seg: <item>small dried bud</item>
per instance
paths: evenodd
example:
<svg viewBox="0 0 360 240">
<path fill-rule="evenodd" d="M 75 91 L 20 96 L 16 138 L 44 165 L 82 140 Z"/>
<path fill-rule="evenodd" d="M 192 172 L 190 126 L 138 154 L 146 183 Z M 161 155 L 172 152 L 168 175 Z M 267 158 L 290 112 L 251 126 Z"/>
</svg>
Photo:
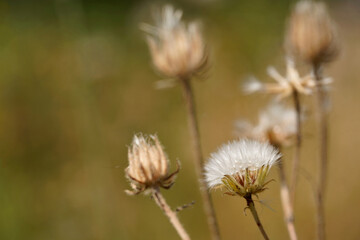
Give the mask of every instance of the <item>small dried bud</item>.
<svg viewBox="0 0 360 240">
<path fill-rule="evenodd" d="M 148 43 L 152 57 L 153 63 L 157 70 L 166 76 L 172 78 L 188 78 L 193 75 L 201 75 L 204 71 L 207 65 L 207 54 L 205 45 L 197 23 L 191 23 L 187 25 L 181 21 L 182 14 L 182 10 L 174 10 L 172 6 L 165 6 L 162 11 L 161 18 L 156 27 L 145 24 L 141 26 L 143 30 L 148 33 Z"/>
<path fill-rule="evenodd" d="M 170 188 L 174 182 L 174 179 L 179 170 L 179 168 L 173 173 L 169 175 L 168 170 L 169 166 L 167 157 L 156 135 L 151 135 L 147 138 L 142 135 L 135 135 L 133 139 L 132 145 L 128 148 L 128 155 L 129 165 L 126 169 L 126 175 L 129 180 L 134 191 L 127 191 L 127 193 L 132 194 L 137 194 L 149 188 L 159 187 Z"/>
<path fill-rule="evenodd" d="M 325 4 L 320 2 L 315 2 L 304 0 L 297 3 L 292 13 L 289 24 L 287 36 L 287 46 L 293 55 L 311 64 L 319 64 L 332 61 L 336 57 L 338 50 L 335 28 L 328 14 Z"/>
</svg>

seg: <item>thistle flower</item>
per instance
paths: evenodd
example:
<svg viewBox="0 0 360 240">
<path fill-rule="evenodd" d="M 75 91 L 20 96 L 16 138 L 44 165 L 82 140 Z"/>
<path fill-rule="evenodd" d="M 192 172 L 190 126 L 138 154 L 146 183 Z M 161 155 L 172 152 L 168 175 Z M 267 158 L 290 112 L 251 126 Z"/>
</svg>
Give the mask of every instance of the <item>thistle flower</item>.
<svg viewBox="0 0 360 240">
<path fill-rule="evenodd" d="M 317 64 L 331 61 L 336 57 L 338 50 L 335 28 L 328 14 L 325 4 L 321 2 L 305 1 L 301 1 L 296 4 L 291 16 L 287 33 L 287 38 L 286 40 L 288 48 L 293 55 L 311 64 Z"/>
<path fill-rule="evenodd" d="M 176 176 L 179 171 L 179 164 L 175 173 L 169 174 L 169 161 L 156 135 L 151 135 L 146 137 L 140 134 L 134 136 L 132 144 L 128 149 L 128 154 L 129 166 L 125 169 L 126 176 L 129 180 L 133 191 L 125 191 L 131 195 L 138 194 L 150 188 L 162 187 L 168 189 L 173 185 Z"/>
<path fill-rule="evenodd" d="M 276 146 L 281 146 L 291 145 L 293 138 L 296 134 L 296 113 L 294 109 L 285 107 L 284 105 L 278 102 L 272 102 L 266 109 L 259 114 L 258 124 L 254 126 L 250 123 L 246 121 L 237 121 L 235 124 L 237 134 L 242 137 L 245 137 L 261 141 L 268 141 L 272 144 Z"/>
<path fill-rule="evenodd" d="M 270 169 L 281 156 L 277 149 L 267 143 L 263 143 L 251 140 L 243 139 L 236 141 L 230 142 L 221 146 L 217 152 L 211 154 L 209 161 L 205 166 L 205 179 L 210 189 L 220 187 L 224 187 L 229 191 L 225 193 L 233 196 L 238 195 L 246 198 L 251 195 L 259 193 L 265 190 L 265 186 L 270 182 L 265 182 L 265 179 Z"/>
<path fill-rule="evenodd" d="M 286 62 L 287 64 L 287 71 L 285 76 L 280 75 L 277 70 L 273 67 L 268 67 L 268 73 L 270 77 L 274 79 L 277 83 L 262 83 L 253 77 L 250 81 L 246 82 L 244 86 L 244 91 L 249 94 L 257 92 L 262 92 L 272 94 L 277 94 L 279 99 L 285 98 L 293 94 L 294 90 L 302 94 L 308 95 L 312 93 L 317 84 L 326 85 L 333 81 L 329 78 L 325 78 L 320 81 L 315 81 L 313 74 L 301 77 L 299 73 L 296 69 L 293 61 L 288 58 Z"/>
<path fill-rule="evenodd" d="M 192 22 L 187 25 L 181 21 L 182 14 L 182 10 L 176 10 L 171 6 L 167 5 L 162 9 L 162 13 L 157 22 L 156 26 L 151 26 L 146 24 L 142 25 L 142 29 L 148 34 L 147 39 L 151 54 L 153 63 L 157 70 L 166 76 L 172 78 L 184 79 L 194 75 L 199 75 L 203 73 L 207 64 L 207 54 L 204 42 L 197 23 Z"/>
</svg>

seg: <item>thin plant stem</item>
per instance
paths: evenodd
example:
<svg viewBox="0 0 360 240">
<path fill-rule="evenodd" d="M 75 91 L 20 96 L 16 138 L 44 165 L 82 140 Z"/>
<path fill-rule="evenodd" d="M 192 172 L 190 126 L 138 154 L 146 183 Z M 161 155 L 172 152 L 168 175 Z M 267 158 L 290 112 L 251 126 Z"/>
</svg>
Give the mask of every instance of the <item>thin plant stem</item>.
<svg viewBox="0 0 360 240">
<path fill-rule="evenodd" d="M 182 240 L 190 240 L 190 238 L 188 234 L 180 222 L 175 212 L 171 210 L 171 209 L 160 192 L 158 188 L 154 188 L 153 191 L 152 196 L 158 206 L 162 209 L 165 214 L 169 219 L 170 222 L 176 230 Z"/>
<path fill-rule="evenodd" d="M 259 218 L 253 201 L 252 198 L 251 193 L 250 195 L 243 197 L 246 199 L 247 205 L 247 206 L 250 210 L 257 225 L 259 229 L 265 240 L 269 240 L 269 238 L 266 233 L 261 222 Z"/>
<path fill-rule="evenodd" d="M 287 183 L 286 176 L 283 164 L 283 160 L 281 158 L 278 165 L 279 167 L 279 171 L 280 185 L 280 194 L 283 210 L 284 215 L 284 219 L 288 232 L 289 236 L 291 240 L 297 240 L 297 236 L 294 221 L 294 212 L 292 202 L 290 201 L 290 197 L 289 188 Z"/>
<path fill-rule="evenodd" d="M 316 96 L 317 104 L 317 118 L 319 133 L 320 148 L 319 171 L 319 178 L 316 197 L 317 219 L 317 229 L 318 239 L 322 240 L 326 239 L 325 232 L 325 219 L 324 200 L 324 196 L 326 188 L 327 181 L 328 149 L 328 123 L 326 106 L 327 102 L 327 97 L 323 87 L 320 83 L 322 77 L 321 68 L 319 64 L 313 64 L 314 72 L 317 83 L 317 92 Z"/>
<path fill-rule="evenodd" d="M 293 207 L 295 204 L 295 199 L 297 182 L 298 178 L 299 168 L 300 157 L 301 145 L 301 139 L 302 141 L 301 134 L 301 111 L 300 98 L 299 93 L 295 90 L 293 93 L 294 106 L 296 114 L 296 135 L 295 148 L 293 162 L 291 187 L 291 203 Z"/>
<path fill-rule="evenodd" d="M 191 141 L 194 158 L 195 169 L 199 180 L 200 190 L 202 198 L 204 209 L 207 219 L 208 224 L 211 234 L 212 240 L 220 240 L 220 235 L 215 213 L 215 212 L 210 194 L 207 190 L 207 186 L 203 179 L 203 170 L 202 172 L 203 164 L 203 158 L 201 146 L 200 141 L 200 137 L 197 119 L 194 98 L 191 85 L 190 79 L 186 78 L 184 79 L 180 79 L 181 84 L 183 88 L 183 94 L 187 112 L 189 131 L 190 131 Z"/>
</svg>

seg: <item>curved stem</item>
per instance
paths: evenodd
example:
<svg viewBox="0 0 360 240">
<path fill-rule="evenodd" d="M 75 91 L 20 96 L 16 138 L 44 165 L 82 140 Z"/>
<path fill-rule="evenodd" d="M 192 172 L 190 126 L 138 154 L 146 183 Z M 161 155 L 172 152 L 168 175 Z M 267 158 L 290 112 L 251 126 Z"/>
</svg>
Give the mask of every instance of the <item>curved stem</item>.
<svg viewBox="0 0 360 240">
<path fill-rule="evenodd" d="M 295 204 L 295 199 L 297 182 L 299 169 L 300 156 L 301 144 L 301 109 L 299 93 L 295 90 L 293 93 L 294 106 L 296 114 L 296 137 L 295 150 L 293 162 L 291 187 L 291 203 L 293 207 Z"/>
<path fill-rule="evenodd" d="M 207 219 L 209 228 L 211 232 L 211 236 L 213 240 L 220 240 L 220 235 L 218 226 L 212 201 L 210 194 L 207 190 L 207 186 L 203 179 L 203 174 L 202 170 L 203 166 L 203 159 L 200 141 L 200 137 L 197 119 L 196 115 L 194 98 L 191 86 L 190 79 L 180 79 L 181 84 L 183 88 L 184 101 L 186 105 L 187 114 L 188 120 L 188 124 L 191 137 L 191 141 L 194 157 L 195 171 L 196 169 L 197 176 L 200 180 L 199 182 L 200 186 L 200 190 L 202 198 L 204 209 Z"/>
<path fill-rule="evenodd" d="M 326 188 L 327 179 L 328 151 L 328 129 L 326 104 L 327 98 L 326 93 L 323 88 L 320 82 L 322 79 L 321 69 L 318 64 L 314 64 L 314 72 L 317 83 L 317 97 L 317 119 L 319 131 L 320 151 L 320 156 L 319 163 L 320 161 L 319 172 L 319 180 L 318 184 L 316 197 L 317 217 L 317 223 L 318 239 L 322 240 L 326 239 L 325 232 L 325 219 L 324 200 L 324 196 Z"/>
<path fill-rule="evenodd" d="M 251 212 L 257 225 L 265 240 L 269 240 L 269 238 L 266 233 L 256 211 L 254 203 L 251 195 L 243 197 L 246 199 L 247 205 Z"/>
<path fill-rule="evenodd" d="M 182 240 L 190 240 L 190 238 L 186 231 L 182 225 L 177 217 L 176 213 L 173 211 L 171 209 L 160 192 L 159 189 L 153 189 L 153 191 L 152 195 L 156 203 L 163 211 L 169 219 L 169 220 L 178 233 Z"/>
<path fill-rule="evenodd" d="M 284 215 L 284 219 L 288 232 L 289 236 L 291 240 L 297 240 L 297 236 L 294 221 L 294 215 L 293 206 L 290 200 L 290 196 L 289 189 L 287 183 L 282 159 L 281 158 L 278 165 L 279 167 L 279 171 L 280 185 L 281 183 L 280 190 L 280 194 L 283 210 Z"/>
</svg>

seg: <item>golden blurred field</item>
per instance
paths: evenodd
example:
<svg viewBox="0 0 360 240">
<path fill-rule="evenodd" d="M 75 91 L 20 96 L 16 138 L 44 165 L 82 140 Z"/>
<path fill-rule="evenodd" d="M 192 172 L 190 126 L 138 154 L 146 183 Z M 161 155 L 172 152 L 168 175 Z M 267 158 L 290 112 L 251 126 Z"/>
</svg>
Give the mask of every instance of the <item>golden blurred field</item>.
<svg viewBox="0 0 360 240">
<path fill-rule="evenodd" d="M 156 90 L 153 83 L 163 78 L 155 73 L 143 34 L 139 29 L 139 23 L 151 21 L 152 9 L 163 5 L 166 1 L 97 1 L 65 0 L 33 1 L 0 1 L 0 239 L 9 240 L 102 240 L 178 239 L 176 233 L 163 214 L 148 196 L 129 197 L 124 192 L 129 186 L 124 176 L 124 170 L 127 165 L 127 147 L 131 142 L 134 132 L 157 133 L 167 152 L 175 169 L 175 159 L 181 160 L 182 169 L 173 188 L 163 193 L 171 206 L 175 207 L 196 200 L 195 206 L 180 213 L 180 218 L 194 240 L 209 239 L 196 181 L 188 139 L 187 123 L 180 88 Z M 266 71 L 268 64 L 284 71 L 283 33 L 289 9 L 296 1 L 237 1 L 207 0 L 191 1 L 182 0 L 171 3 L 183 9 L 186 20 L 201 19 L 211 55 L 211 67 L 208 80 L 194 81 L 194 85 L 203 147 L 205 157 L 224 142 L 234 138 L 234 120 L 241 118 L 256 119 L 258 113 L 270 98 L 261 95 L 245 96 L 241 90 L 241 82 L 250 75 L 269 81 Z M 342 51 L 339 59 L 330 65 L 325 73 L 335 79 L 331 89 L 332 107 L 330 122 L 330 156 L 329 179 L 326 201 L 328 239 L 360 239 L 360 184 L 358 170 L 360 166 L 360 124 L 360 81 L 360 5 L 358 1 L 328 1 L 332 16 L 337 23 Z M 317 146 L 312 96 L 302 99 L 309 112 L 304 128 L 305 134 L 301 165 L 302 169 L 295 210 L 299 239 L 315 239 L 314 197 L 312 193 L 317 171 Z M 252 218 L 243 214 L 245 200 L 215 192 L 213 196 L 223 239 L 262 239 Z M 257 205 L 264 225 L 272 239 L 287 239 L 279 196 L 279 184 L 277 180 L 260 196 L 272 209 Z M 286 149 L 285 161 L 292 157 L 291 149 Z M 274 167 L 270 177 L 277 179 L 277 173 Z"/>
</svg>

